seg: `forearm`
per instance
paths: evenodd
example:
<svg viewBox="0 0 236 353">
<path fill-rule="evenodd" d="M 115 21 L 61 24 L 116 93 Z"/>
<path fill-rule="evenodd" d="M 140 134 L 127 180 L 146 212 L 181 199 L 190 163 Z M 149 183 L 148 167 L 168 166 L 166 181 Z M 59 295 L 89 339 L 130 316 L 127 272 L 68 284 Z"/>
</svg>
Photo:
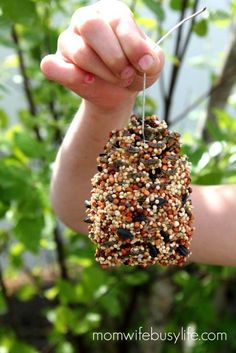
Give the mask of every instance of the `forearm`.
<svg viewBox="0 0 236 353">
<path fill-rule="evenodd" d="M 109 132 L 114 129 L 122 128 L 126 123 L 128 118 L 132 112 L 134 97 L 128 101 L 123 111 L 119 110 L 119 112 L 114 109 L 109 113 L 98 112 L 94 113 L 88 104 L 82 103 L 68 130 L 57 156 L 54 166 L 51 184 L 51 198 L 54 209 L 58 216 L 66 225 L 75 230 L 83 233 L 87 233 L 87 227 L 83 220 L 85 217 L 84 201 L 90 198 L 91 180 L 96 171 L 97 162 L 96 161 L 97 157 L 102 151 L 109 137 Z"/>
<path fill-rule="evenodd" d="M 190 261 L 209 264 L 228 265 L 236 266 L 236 185 L 218 185 L 216 186 L 194 186 L 193 188 L 192 199 L 194 207 L 195 223 L 195 229 L 191 245 L 192 256 L 190 257 Z"/>
</svg>

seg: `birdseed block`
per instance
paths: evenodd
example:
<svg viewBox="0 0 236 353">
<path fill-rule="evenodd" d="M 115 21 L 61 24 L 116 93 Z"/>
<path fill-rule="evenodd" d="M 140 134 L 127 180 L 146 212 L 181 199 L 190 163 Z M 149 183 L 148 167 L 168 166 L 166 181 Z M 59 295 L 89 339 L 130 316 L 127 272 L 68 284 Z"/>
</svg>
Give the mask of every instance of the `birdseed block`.
<svg viewBox="0 0 236 353">
<path fill-rule="evenodd" d="M 192 190 L 190 186 L 190 164 L 186 155 L 180 155 L 180 137 L 178 133 L 169 131 L 165 122 L 160 120 L 155 116 L 145 117 L 145 142 L 142 133 L 142 119 L 134 115 L 129 118 L 128 126 L 121 130 L 112 131 L 103 152 L 98 156 L 98 171 L 92 179 L 91 199 L 85 203 L 87 217 L 83 220 L 89 225 L 89 238 L 97 245 L 95 258 L 104 268 L 123 264 L 132 266 L 136 265 L 146 267 L 154 264 L 182 266 L 190 254 L 190 242 L 193 231 L 193 223 L 192 204 L 189 197 Z"/>
</svg>

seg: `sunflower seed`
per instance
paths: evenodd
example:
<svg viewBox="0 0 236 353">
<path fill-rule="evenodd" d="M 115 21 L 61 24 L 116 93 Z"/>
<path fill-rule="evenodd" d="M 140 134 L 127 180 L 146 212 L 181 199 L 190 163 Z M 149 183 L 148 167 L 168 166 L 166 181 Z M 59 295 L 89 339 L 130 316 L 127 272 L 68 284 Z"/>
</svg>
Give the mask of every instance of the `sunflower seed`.
<svg viewBox="0 0 236 353">
<path fill-rule="evenodd" d="M 152 255 L 150 256 L 154 258 L 155 257 L 158 255 L 159 251 L 156 247 L 157 246 L 155 246 L 151 243 L 147 243 L 147 246 L 149 250 L 149 254 Z"/>
<path fill-rule="evenodd" d="M 133 222 L 141 222 L 146 220 L 146 217 L 142 214 L 134 214 L 133 218 Z"/>
<path fill-rule="evenodd" d="M 85 199 L 84 204 L 86 208 L 91 208 L 91 202 L 87 200 L 86 201 Z"/>
<path fill-rule="evenodd" d="M 164 240 L 165 243 L 169 241 L 169 234 L 162 230 L 160 230 L 160 234 Z"/>
<path fill-rule="evenodd" d="M 83 220 L 85 223 L 92 224 L 93 222 L 89 217 L 85 217 L 87 218 L 83 218 L 85 219 Z"/>
<path fill-rule="evenodd" d="M 176 250 L 176 252 L 180 254 L 182 256 L 187 256 L 189 254 L 189 250 L 183 245 L 181 243 Z"/>
<path fill-rule="evenodd" d="M 120 239 L 123 240 L 129 239 L 133 239 L 134 236 L 133 235 L 129 230 L 122 228 L 118 228 L 117 231 L 117 233 Z"/>
</svg>

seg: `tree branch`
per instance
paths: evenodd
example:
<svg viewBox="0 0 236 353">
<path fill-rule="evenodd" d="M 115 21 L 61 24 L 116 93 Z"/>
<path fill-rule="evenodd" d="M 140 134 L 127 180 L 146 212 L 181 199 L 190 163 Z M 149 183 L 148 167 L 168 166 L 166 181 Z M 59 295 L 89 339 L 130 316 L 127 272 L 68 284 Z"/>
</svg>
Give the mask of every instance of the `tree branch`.
<svg viewBox="0 0 236 353">
<path fill-rule="evenodd" d="M 48 55 L 51 51 L 50 44 L 50 31 L 49 27 L 50 19 L 50 1 L 45 7 L 44 18 L 43 16 L 44 36 L 44 55 Z M 56 97 L 54 92 L 53 91 L 53 83 L 49 81 L 50 87 L 50 100 L 48 104 L 49 111 L 51 112 L 51 115 L 54 121 L 58 121 L 59 119 L 59 115 L 56 109 L 55 105 Z M 62 133 L 60 129 L 56 125 L 55 129 L 55 133 L 54 138 L 55 136 L 55 142 L 58 143 L 58 144 L 62 142 Z M 40 56 L 39 61 L 43 55 L 40 52 Z"/>
<path fill-rule="evenodd" d="M 168 93 L 166 97 L 165 98 L 165 104 L 164 119 L 167 123 L 168 125 L 168 122 L 169 124 L 171 104 L 172 105 L 173 94 L 175 87 L 179 69 L 180 69 L 181 63 L 179 60 L 179 53 L 182 37 L 183 28 L 181 25 L 178 29 L 175 46 L 174 55 L 178 60 L 178 63 L 175 63 L 172 67 L 172 69 L 170 81 Z M 188 0 L 183 0 L 182 5 L 179 22 L 183 20 Z"/>
<path fill-rule="evenodd" d="M 63 243 L 61 233 L 58 224 L 56 224 L 54 228 L 54 240 L 56 244 L 57 255 L 57 259 L 59 266 L 61 274 L 61 276 L 64 280 L 68 280 L 69 278 L 69 277 L 66 265 L 66 258 L 64 249 L 64 245 Z"/>
<path fill-rule="evenodd" d="M 208 106 L 206 122 L 210 121 L 215 124 L 215 118 L 214 109 L 224 109 L 227 103 L 227 100 L 235 84 L 236 80 L 236 33 L 235 28 L 236 30 L 236 17 L 232 27 L 232 37 L 226 56 L 220 75 L 219 80 L 221 83 L 224 82 L 224 84 L 221 84 L 218 88 L 218 90 L 214 90 L 211 95 Z M 211 137 L 207 129 L 206 124 L 203 130 L 203 137 L 206 142 L 211 141 Z M 230 71 L 230 76 L 229 74 Z"/>
<path fill-rule="evenodd" d="M 37 112 L 36 105 L 33 98 L 32 94 L 32 90 L 30 81 L 26 71 L 26 66 L 24 58 L 22 49 L 20 43 L 19 37 L 15 26 L 13 25 L 11 29 L 11 33 L 12 39 L 16 47 L 16 51 L 18 56 L 19 62 L 19 66 L 21 74 L 23 78 L 23 83 L 25 95 L 28 103 L 28 108 L 31 115 L 36 117 L 37 116 Z M 42 140 L 39 129 L 36 124 L 34 128 L 34 129 L 36 136 L 39 141 Z"/>
<path fill-rule="evenodd" d="M 132 0 L 130 6 L 129 6 L 131 11 L 134 12 L 136 10 L 137 0 Z"/>
<path fill-rule="evenodd" d="M 180 55 L 180 60 L 182 61 L 185 55 L 191 38 L 193 27 L 195 23 L 196 18 L 194 17 L 191 22 L 189 28 L 186 38 L 181 50 Z M 199 0 L 195 0 L 193 7 L 192 14 L 196 12 L 198 6 Z"/>
<path fill-rule="evenodd" d="M 59 115 L 56 109 L 54 99 L 52 98 L 49 103 L 48 106 L 51 113 L 52 117 L 54 120 L 54 121 L 58 121 L 59 119 Z M 57 144 L 58 142 L 58 144 L 62 142 L 62 133 L 60 129 L 59 129 L 57 125 L 55 128 L 55 132 L 54 139 Z"/>
<path fill-rule="evenodd" d="M 187 115 L 213 94 L 223 87 L 225 87 L 224 86 L 228 80 L 231 80 L 232 74 L 235 70 L 235 67 L 230 67 L 226 72 L 224 76 L 214 83 L 211 88 L 201 95 L 191 104 L 171 121 L 170 126 L 172 126 L 179 122 L 187 117 Z"/>
</svg>

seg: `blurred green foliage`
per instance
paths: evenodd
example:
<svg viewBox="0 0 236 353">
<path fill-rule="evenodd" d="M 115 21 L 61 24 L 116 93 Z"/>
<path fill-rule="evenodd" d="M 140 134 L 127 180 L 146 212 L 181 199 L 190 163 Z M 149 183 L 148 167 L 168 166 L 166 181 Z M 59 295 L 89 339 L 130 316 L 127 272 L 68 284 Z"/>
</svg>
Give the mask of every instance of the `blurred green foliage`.
<svg viewBox="0 0 236 353">
<path fill-rule="evenodd" d="M 18 111 L 16 116 L 9 116 L 4 109 L 0 108 L 0 220 L 5 220 L 0 231 L 1 274 L 0 281 L 0 353 L 21 353 L 52 352 L 58 353 L 99 352 L 107 350 L 111 352 L 130 351 L 146 351 L 145 344 L 120 346 L 115 343 L 92 341 L 91 335 L 93 331 L 103 331 L 133 330 L 141 326 L 148 328 L 150 310 L 149 303 L 154 286 L 165 278 L 169 280 L 174 290 L 170 311 L 161 324 L 165 330 L 179 331 L 181 325 L 186 328 L 191 323 L 195 323 L 197 332 L 210 331 L 225 331 L 228 335 L 227 342 L 197 341 L 190 352 L 221 352 L 222 345 L 227 347 L 227 352 L 234 352 L 236 348 L 235 338 L 236 326 L 235 318 L 236 308 L 236 270 L 222 267 L 190 265 L 182 269 L 172 270 L 156 267 L 145 270 L 128 267 L 103 271 L 94 261 L 94 247 L 86 237 L 61 226 L 52 211 L 49 199 L 49 185 L 52 166 L 58 148 L 68 125 L 80 102 L 80 98 L 56 84 L 45 79 L 39 69 L 40 59 L 47 53 L 55 52 L 57 39 L 75 9 L 86 4 L 86 1 L 42 0 L 0 0 L 0 46 L 10 48 L 15 53 L 1 62 L 0 100 L 4 100 L 8 93 L 8 84 L 12 69 L 17 68 L 22 80 L 21 88 L 25 98 L 25 108 Z M 200 184 L 236 183 L 236 119 L 225 110 L 216 110 L 216 123 L 208 126 L 212 139 L 211 144 L 196 138 L 189 132 L 184 135 L 183 152 L 187 153 L 193 166 L 193 182 Z M 229 26 L 236 11 L 236 2 L 232 0 L 232 13 L 221 11 L 213 12 L 209 17 L 197 20 L 193 28 L 193 35 L 206 36 L 210 25 Z M 145 5 L 162 25 L 162 29 L 156 26 L 158 32 L 163 31 L 166 10 L 162 1 L 144 0 L 140 4 Z M 176 345 L 166 341 L 158 351 L 166 353 L 186 352 L 179 341 Z M 136 18 L 149 30 L 153 30 L 153 19 L 143 18 L 136 7 Z M 180 12 L 183 1 L 170 0 L 168 11 Z M 147 113 L 153 113 L 157 106 L 150 96 L 147 100 Z M 141 102 L 138 98 L 136 110 L 140 112 Z M 189 1 L 186 6 L 192 8 L 195 2 Z M 17 288 L 12 289 L 12 283 L 18 282 Z M 232 107 L 235 112 L 235 102 L 231 99 Z"/>
</svg>

